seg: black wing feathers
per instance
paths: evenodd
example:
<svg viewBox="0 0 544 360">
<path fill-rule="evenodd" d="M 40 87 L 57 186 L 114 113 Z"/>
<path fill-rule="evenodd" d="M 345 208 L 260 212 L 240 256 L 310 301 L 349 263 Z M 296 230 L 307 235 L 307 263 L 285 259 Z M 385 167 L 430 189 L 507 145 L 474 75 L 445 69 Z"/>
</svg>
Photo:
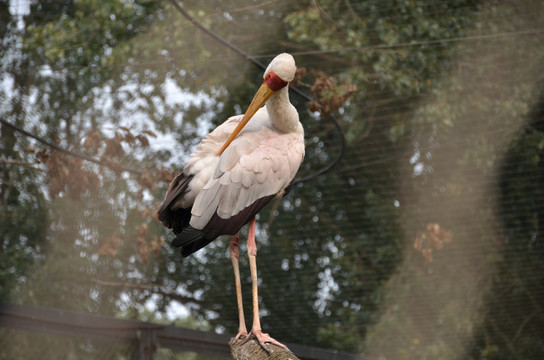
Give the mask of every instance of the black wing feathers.
<svg viewBox="0 0 544 360">
<path fill-rule="evenodd" d="M 175 247 L 180 247 L 181 253 L 184 258 L 190 255 L 205 246 L 209 244 L 213 239 L 209 239 L 205 238 L 205 232 L 194 228 L 189 225 L 180 232 L 173 240 L 171 244 Z"/>
<path fill-rule="evenodd" d="M 191 208 L 181 208 L 173 209 L 173 207 L 180 198 L 184 196 L 191 180 L 193 176 L 185 176 L 182 172 L 171 182 L 165 198 L 158 211 L 158 215 L 159 219 L 167 228 L 171 228 L 176 236 L 172 242 L 172 245 L 180 248 L 183 258 L 190 255 L 204 247 L 221 235 L 234 235 L 272 199 L 276 195 L 270 195 L 259 199 L 236 215 L 228 219 L 222 219 L 215 213 L 203 230 L 196 229 L 189 225 L 191 217 Z"/>
<path fill-rule="evenodd" d="M 184 228 L 188 226 L 191 216 L 191 208 L 183 209 L 185 208 L 173 209 L 172 207 L 178 199 L 184 195 L 193 176 L 186 176 L 182 173 L 179 173 L 170 185 L 165 198 L 158 211 L 158 217 L 165 227 L 173 229 L 174 233 L 177 234 L 181 232 Z"/>
<path fill-rule="evenodd" d="M 186 257 L 190 255 L 204 247 L 221 235 L 234 235 L 271 200 L 276 195 L 271 195 L 259 199 L 236 215 L 228 219 L 222 219 L 216 213 L 202 231 L 189 226 L 183 229 L 172 242 L 172 246 L 181 247 L 182 256 Z"/>
</svg>

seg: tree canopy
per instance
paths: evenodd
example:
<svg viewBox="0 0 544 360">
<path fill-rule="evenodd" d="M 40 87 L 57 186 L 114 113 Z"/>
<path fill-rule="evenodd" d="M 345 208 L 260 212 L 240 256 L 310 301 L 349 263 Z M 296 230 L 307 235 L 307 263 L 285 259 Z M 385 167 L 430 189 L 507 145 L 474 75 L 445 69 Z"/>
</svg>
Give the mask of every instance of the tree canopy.
<svg viewBox="0 0 544 360">
<path fill-rule="evenodd" d="M 330 172 L 294 186 L 287 196 L 268 205 L 258 216 L 258 259 L 263 329 L 281 341 L 311 345 L 386 359 L 539 359 L 543 356 L 544 251 L 544 97 L 543 93 L 544 35 L 541 18 L 544 5 L 536 0 L 492 2 L 465 0 L 432 2 L 420 0 L 266 1 L 243 0 L 231 2 L 190 0 L 181 4 L 198 22 L 264 63 L 280 52 L 292 52 L 301 71 L 293 85 L 316 98 L 311 103 L 291 91 L 290 98 L 299 111 L 306 135 L 306 157 L 298 175 L 300 179 L 333 162 L 341 151 L 342 138 L 328 115 L 334 116 L 343 130 L 346 148 L 341 160 Z M 170 180 L 203 135 L 230 116 L 244 112 L 262 77 L 262 70 L 201 31 L 179 13 L 170 1 L 69 0 L 50 2 L 0 2 L 0 270 L 0 300 L 160 321 L 179 307 L 190 313 L 189 323 L 221 332 L 236 333 L 237 319 L 233 277 L 225 239 L 219 239 L 194 256 L 184 259 L 168 244 L 172 236 L 157 220 L 155 213 Z M 245 256 L 240 256 L 245 306 L 250 306 L 249 267 Z"/>
</svg>

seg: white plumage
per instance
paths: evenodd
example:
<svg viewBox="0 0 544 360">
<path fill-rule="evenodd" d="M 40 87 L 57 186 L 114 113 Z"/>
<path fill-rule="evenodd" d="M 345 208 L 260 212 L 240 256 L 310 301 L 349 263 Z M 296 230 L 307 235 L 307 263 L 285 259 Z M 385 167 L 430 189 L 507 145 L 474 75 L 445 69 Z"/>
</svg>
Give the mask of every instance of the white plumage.
<svg viewBox="0 0 544 360">
<path fill-rule="evenodd" d="M 174 241 L 175 245 L 181 246 L 183 255 L 188 255 L 204 246 L 219 235 L 228 234 L 233 235 L 246 223 L 274 196 L 280 196 L 293 179 L 304 157 L 304 132 L 296 110 L 289 100 L 287 83 L 294 78 L 296 68 L 293 57 L 288 54 L 280 54 L 269 65 L 264 76 L 267 88 L 276 86 L 269 77 L 275 76 L 277 81 L 282 82 L 280 88 L 272 90 L 263 107 L 258 98 L 259 93 L 245 115 L 231 117 L 205 137 L 187 161 L 182 173 L 172 182 L 159 212 L 159 218 L 168 227 L 173 228 L 178 237 Z M 240 123 L 248 118 L 252 118 L 220 155 L 220 150 Z M 248 114 L 256 101 L 258 106 L 253 116 Z"/>
<path fill-rule="evenodd" d="M 266 108 L 261 108 L 233 142 L 226 149 L 221 156 L 217 158 L 216 153 L 239 122 L 242 116 L 232 117 L 212 133 L 219 132 L 227 136 L 205 142 L 212 148 L 211 154 L 207 151 L 196 151 L 190 158 L 184 172 L 193 176 L 192 170 L 198 168 L 193 165 L 201 162 L 212 165 L 215 169 L 214 173 L 204 172 L 199 173 L 203 180 L 190 184 L 190 191 L 197 194 L 194 200 L 190 225 L 196 229 L 202 230 L 211 219 L 215 211 L 223 219 L 228 219 L 236 215 L 260 198 L 281 193 L 289 184 L 294 177 L 303 158 L 304 152 L 303 133 L 281 133 L 271 127 Z M 206 184 L 199 188 L 202 183 Z"/>
</svg>

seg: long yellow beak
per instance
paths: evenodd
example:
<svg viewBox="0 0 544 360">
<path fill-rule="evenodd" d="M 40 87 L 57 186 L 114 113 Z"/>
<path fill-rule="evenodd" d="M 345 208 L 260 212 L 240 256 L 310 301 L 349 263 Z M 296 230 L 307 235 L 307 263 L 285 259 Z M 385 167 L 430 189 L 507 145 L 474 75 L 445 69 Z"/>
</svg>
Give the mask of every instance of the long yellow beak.
<svg viewBox="0 0 544 360">
<path fill-rule="evenodd" d="M 228 139 L 223 145 L 216 155 L 220 156 L 224 151 L 241 131 L 244 127 L 254 115 L 266 102 L 274 93 L 275 91 L 272 90 L 267 83 L 263 82 L 263 83 L 258 90 L 249 106 L 242 119 L 238 125 Z"/>
</svg>

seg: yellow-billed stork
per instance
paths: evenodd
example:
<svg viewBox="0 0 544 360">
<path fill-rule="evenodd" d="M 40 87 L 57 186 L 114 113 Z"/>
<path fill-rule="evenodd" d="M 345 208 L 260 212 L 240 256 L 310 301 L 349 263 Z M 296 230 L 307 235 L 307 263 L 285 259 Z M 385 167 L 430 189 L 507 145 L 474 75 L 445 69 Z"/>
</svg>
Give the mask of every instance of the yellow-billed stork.
<svg viewBox="0 0 544 360">
<path fill-rule="evenodd" d="M 229 248 L 234 270 L 239 314 L 239 332 L 235 338 L 255 336 L 263 348 L 265 343 L 272 343 L 285 348 L 285 346 L 262 332 L 259 316 L 257 284 L 255 229 L 255 216 L 273 197 L 281 197 L 293 179 L 304 157 L 304 131 L 295 108 L 289 100 L 287 84 L 294 79 L 296 68 L 294 59 L 290 54 L 284 53 L 275 57 L 266 69 L 263 82 L 244 115 L 233 116 L 207 135 L 188 159 L 182 172 L 176 176 L 168 188 L 165 199 L 158 211 L 160 221 L 168 228 L 172 228 L 176 236 L 171 245 L 181 248 L 184 258 L 202 248 L 221 235 L 232 235 Z M 247 249 L 250 262 L 253 302 L 253 324 L 251 332 L 247 333 L 243 313 L 238 258 L 239 230 L 249 221 Z"/>
</svg>

